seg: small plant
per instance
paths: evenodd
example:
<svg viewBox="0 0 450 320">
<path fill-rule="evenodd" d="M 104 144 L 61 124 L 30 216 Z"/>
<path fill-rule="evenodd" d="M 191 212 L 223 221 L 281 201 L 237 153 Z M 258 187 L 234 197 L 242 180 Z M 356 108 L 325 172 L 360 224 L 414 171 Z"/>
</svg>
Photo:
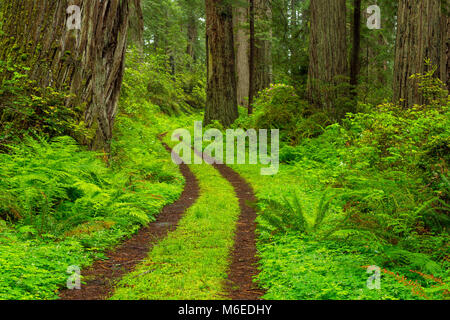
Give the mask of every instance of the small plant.
<svg viewBox="0 0 450 320">
<path fill-rule="evenodd" d="M 330 210 L 330 206 L 334 198 L 327 190 L 323 192 L 318 205 L 313 214 L 306 214 L 302 205 L 300 197 L 295 193 L 292 194 L 291 199 L 283 196 L 281 202 L 268 199 L 262 199 L 259 205 L 261 213 L 259 217 L 260 222 L 260 232 L 269 234 L 272 236 L 276 234 L 285 234 L 289 232 L 309 234 L 316 233 L 323 222 L 327 214 Z M 309 217 L 313 218 L 312 222 Z"/>
<path fill-rule="evenodd" d="M 423 74 L 415 74 L 410 77 L 412 79 L 417 79 L 420 92 L 426 100 L 429 106 L 441 106 L 449 103 L 449 92 L 445 89 L 446 85 L 439 78 L 435 76 L 437 69 L 437 65 L 432 65 L 431 60 L 427 58 L 425 61 L 428 71 Z"/>
<path fill-rule="evenodd" d="M 73 97 L 69 94 L 69 90 L 56 90 L 50 86 L 42 87 L 28 76 L 29 68 L 18 64 L 13 64 L 9 61 L 0 61 L 0 103 L 1 107 L 0 112 L 0 145 L 14 140 L 16 141 L 29 133 L 45 135 L 50 138 L 63 135 L 69 135 L 75 137 L 87 137 L 93 134 L 90 130 L 86 129 L 83 122 L 78 119 L 82 111 L 80 105 L 74 108 L 66 106 L 65 100 Z"/>
</svg>

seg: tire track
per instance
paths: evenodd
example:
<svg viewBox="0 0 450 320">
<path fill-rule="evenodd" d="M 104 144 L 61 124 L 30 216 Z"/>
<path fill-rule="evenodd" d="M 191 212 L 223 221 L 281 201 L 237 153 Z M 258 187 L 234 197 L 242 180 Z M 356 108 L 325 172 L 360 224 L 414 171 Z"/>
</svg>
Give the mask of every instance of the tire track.
<svg viewBox="0 0 450 320">
<path fill-rule="evenodd" d="M 256 244 L 256 219 L 257 215 L 255 209 L 249 205 L 257 201 L 252 187 L 239 174 L 229 167 L 223 164 L 216 164 L 214 159 L 193 148 L 192 148 L 197 155 L 210 163 L 214 163 L 213 166 L 233 187 L 239 201 L 240 211 L 240 216 L 237 224 L 234 242 L 234 246 L 231 257 L 231 263 L 228 275 L 227 291 L 228 297 L 234 300 L 261 300 L 266 291 L 259 289 L 257 284 L 253 282 L 253 278 L 259 274 L 257 267 L 258 262 Z"/>
<path fill-rule="evenodd" d="M 225 165 L 214 164 L 214 166 L 221 174 L 224 178 L 228 180 L 233 187 L 239 200 L 239 204 L 241 212 L 237 225 L 231 263 L 228 278 L 229 282 L 227 287 L 228 297 L 234 300 L 261 300 L 263 295 L 265 294 L 264 290 L 259 289 L 257 285 L 253 282 L 253 278 L 259 274 L 257 267 L 258 262 L 256 244 L 256 211 L 249 205 L 257 201 L 256 197 L 252 188 L 240 175 L 229 167 Z"/>
<path fill-rule="evenodd" d="M 71 290 L 65 289 L 61 291 L 59 295 L 62 300 L 100 300 L 107 299 L 110 295 L 117 280 L 121 278 L 127 273 L 131 272 L 135 267 L 139 263 L 146 257 L 151 248 L 167 235 L 171 231 L 175 230 L 179 221 L 187 209 L 192 206 L 199 196 L 199 185 L 195 176 L 186 164 L 180 164 L 180 170 L 186 181 L 184 189 L 179 200 L 174 203 L 163 208 L 162 212 L 158 215 L 156 221 L 151 223 L 147 226 L 140 229 L 138 233 L 117 248 L 108 252 L 106 255 L 108 259 L 104 261 L 97 261 L 88 269 L 82 272 L 83 277 L 87 280 L 82 286 L 80 290 Z M 164 134 L 158 137 L 167 151 L 171 152 L 170 147 L 161 140 Z"/>
</svg>

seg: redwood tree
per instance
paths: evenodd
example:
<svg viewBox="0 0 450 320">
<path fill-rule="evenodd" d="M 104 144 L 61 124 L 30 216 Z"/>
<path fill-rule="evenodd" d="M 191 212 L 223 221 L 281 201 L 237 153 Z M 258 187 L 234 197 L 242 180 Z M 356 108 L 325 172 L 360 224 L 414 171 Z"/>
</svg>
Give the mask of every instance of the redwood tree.
<svg viewBox="0 0 450 320">
<path fill-rule="evenodd" d="M 350 83 L 353 88 L 353 94 L 356 95 L 356 88 L 358 83 L 358 79 L 360 64 L 360 55 L 361 33 L 361 0 L 354 0 L 353 25 L 352 29 L 353 33 L 353 40 L 351 60 L 350 67 Z"/>
<path fill-rule="evenodd" d="M 425 59 L 430 59 L 432 64 L 438 66 L 435 76 L 440 77 L 443 82 L 448 84 L 449 64 L 448 60 L 449 36 L 449 19 L 447 11 L 448 7 L 444 8 L 446 2 L 439 0 L 399 0 L 397 27 L 397 33 L 394 74 L 394 101 L 402 100 L 401 105 L 406 106 L 424 103 L 424 99 L 420 93 L 416 81 L 410 78 L 413 74 L 426 72 L 428 67 L 425 63 Z"/>
<path fill-rule="evenodd" d="M 257 74 L 255 68 L 256 67 L 255 60 L 256 47 L 255 38 L 255 0 L 250 0 L 249 20 L 250 24 L 250 44 L 249 67 L 249 94 L 248 113 L 250 116 L 253 112 L 253 106 L 254 98 L 257 88 L 256 79 L 255 75 Z"/>
<path fill-rule="evenodd" d="M 311 0 L 310 7 L 310 42 L 309 55 L 310 61 L 308 75 L 308 96 L 311 103 L 327 112 L 335 121 L 345 113 L 341 106 L 336 105 L 336 100 L 338 97 L 338 91 L 336 88 L 344 79 L 348 74 L 347 51 L 346 26 L 346 0 Z"/>
<path fill-rule="evenodd" d="M 248 0 L 246 4 L 239 2 L 234 11 L 235 38 L 236 56 L 237 82 L 237 89 L 238 103 L 242 105 L 247 105 L 246 97 L 250 103 L 256 94 L 260 91 L 268 87 L 272 80 L 272 70 L 271 33 L 272 14 L 271 13 L 271 5 L 269 0 Z M 252 108 L 250 104 L 248 113 L 252 113 Z M 248 23 L 249 28 L 245 28 Z"/>
<path fill-rule="evenodd" d="M 237 96 L 238 104 L 246 107 L 248 103 L 249 85 L 249 52 L 250 54 L 249 45 L 249 31 L 247 27 L 249 14 L 248 16 L 249 7 L 245 4 L 235 6 L 233 13 L 233 18 L 235 42 L 236 62 L 237 84 Z"/>
<path fill-rule="evenodd" d="M 254 56 L 255 72 L 254 77 L 255 81 L 254 86 L 254 90 L 255 94 L 269 86 L 272 80 L 272 51 L 270 38 L 272 33 L 271 26 L 272 13 L 270 0 L 251 0 L 254 1 L 255 25 L 255 41 Z"/>
<path fill-rule="evenodd" d="M 217 119 L 225 127 L 232 124 L 238 117 L 236 83 L 235 56 L 234 48 L 232 7 L 229 0 L 206 0 L 206 30 L 207 52 L 207 100 L 204 121 L 206 125 Z"/>
<path fill-rule="evenodd" d="M 105 0 L 101 1 L 73 0 L 36 1 L 32 0 L 2 0 L 3 33 L 0 37 L 0 60 L 10 59 L 17 62 L 25 56 L 29 67 L 29 77 L 42 87 L 69 90 L 72 95 L 65 102 L 67 106 L 82 110 L 80 116 L 88 128 L 94 129 L 95 136 L 83 141 L 94 149 L 108 149 L 116 113 L 122 80 L 130 13 L 140 6 L 140 0 Z M 78 5 L 81 9 L 81 28 L 70 30 L 67 26 L 67 21 L 71 14 L 66 11 L 70 5 Z"/>
</svg>

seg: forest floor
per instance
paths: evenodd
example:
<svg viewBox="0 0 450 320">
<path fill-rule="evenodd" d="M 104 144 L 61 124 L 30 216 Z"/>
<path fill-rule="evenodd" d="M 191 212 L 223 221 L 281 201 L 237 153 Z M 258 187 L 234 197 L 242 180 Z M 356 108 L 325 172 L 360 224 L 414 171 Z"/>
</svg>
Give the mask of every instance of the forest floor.
<svg viewBox="0 0 450 320">
<path fill-rule="evenodd" d="M 82 285 L 80 290 L 73 290 L 65 289 L 60 292 L 60 298 L 63 300 L 100 300 L 108 298 L 111 294 L 115 282 L 125 274 L 132 271 L 137 265 L 144 260 L 151 248 L 155 245 L 170 232 L 174 230 L 185 211 L 196 201 L 199 196 L 199 187 L 197 179 L 187 165 L 181 163 L 180 170 L 185 179 L 185 187 L 178 201 L 163 208 L 162 212 L 158 215 L 156 220 L 147 226 L 140 229 L 138 233 L 114 250 L 111 251 L 106 254 L 107 259 L 97 261 L 87 270 L 83 271 L 83 275 L 86 283 Z M 170 152 L 172 151 L 167 144 L 163 143 L 164 147 Z"/>
<path fill-rule="evenodd" d="M 188 273 L 196 273 L 196 270 L 186 270 L 186 268 L 200 268 L 188 258 L 188 266 L 174 264 L 174 271 L 169 268 L 165 270 L 166 264 L 150 264 L 154 266 L 151 270 L 141 271 L 147 267 L 152 256 L 151 252 L 154 247 L 158 247 L 163 239 L 175 232 L 179 222 L 186 215 L 197 213 L 187 210 L 202 196 L 213 200 L 219 194 L 209 193 L 205 194 L 199 186 L 197 178 L 187 165 L 181 163 L 180 170 L 186 181 L 183 193 L 178 201 L 165 207 L 158 216 L 156 221 L 143 228 L 135 235 L 120 246 L 106 254 L 106 259 L 95 262 L 89 269 L 82 271 L 84 281 L 81 290 L 71 290 L 65 289 L 60 292 L 60 298 L 64 300 L 84 300 L 121 299 L 137 298 L 170 299 L 174 296 L 170 293 L 177 292 L 179 299 L 186 299 L 198 297 L 196 292 L 185 291 L 185 281 L 177 282 L 165 290 L 160 286 L 165 287 L 165 282 L 155 281 L 161 285 L 149 286 L 144 276 L 153 273 L 158 273 L 157 267 L 162 267 L 159 271 L 166 275 L 179 272 Z M 255 209 L 250 204 L 257 202 L 252 187 L 238 174 L 230 168 L 224 165 L 214 165 L 214 167 L 233 189 L 231 195 L 238 199 L 239 211 L 237 222 L 235 207 L 230 211 L 233 215 L 235 228 L 231 227 L 226 234 L 228 252 L 221 250 L 222 254 L 220 258 L 222 271 L 227 271 L 215 275 L 210 274 L 214 279 L 209 279 L 207 275 L 197 275 L 202 285 L 199 291 L 208 291 L 208 283 L 215 283 L 214 294 L 210 295 L 205 292 L 204 298 L 219 298 L 237 300 L 258 300 L 264 295 L 264 291 L 259 289 L 253 280 L 258 275 L 257 264 Z M 201 239 L 191 238 L 193 249 L 198 249 L 195 243 L 201 242 Z M 162 142 L 165 148 L 171 153 L 170 147 L 166 143 Z M 118 284 L 119 293 L 115 295 L 114 290 Z M 187 251 L 185 255 L 195 254 L 195 250 L 193 252 Z M 213 252 L 217 247 L 209 245 Z M 192 233 L 195 237 L 195 230 L 189 229 Z M 209 214 L 219 213 L 210 210 Z M 223 229 L 219 223 L 217 229 Z M 230 237 L 234 237 L 233 241 L 229 241 Z M 146 258 L 150 251 L 150 258 Z M 139 279 L 137 284 L 135 278 Z"/>
<path fill-rule="evenodd" d="M 262 165 L 181 165 L 180 169 L 171 160 L 168 151 L 176 144 L 167 136 L 158 142 L 157 133 L 182 128 L 193 130 L 192 124 L 202 116 L 193 114 L 181 117 L 158 116 L 153 119 L 144 118 L 131 122 L 128 116 L 120 117 L 118 123 L 119 133 L 115 146 L 116 152 L 110 163 L 111 171 L 91 153 L 79 151 L 67 139 L 50 143 L 32 140 L 20 148 L 33 151 L 19 156 L 31 161 L 18 162 L 5 156 L 5 162 L 15 170 L 11 175 L 29 179 L 36 185 L 36 167 L 42 167 L 41 181 L 49 181 L 54 176 L 65 178 L 54 183 L 84 187 L 86 205 L 73 207 L 73 212 L 87 211 L 81 222 L 66 225 L 54 236 L 45 233 L 41 238 L 34 236 L 35 230 L 27 225 L 10 226 L 0 223 L 0 299 L 59 299 L 166 300 L 256 299 L 279 300 L 325 300 L 434 299 L 436 290 L 446 290 L 446 272 L 422 271 L 420 266 L 399 266 L 385 261 L 379 250 L 389 250 L 378 245 L 357 240 L 335 241 L 347 237 L 344 230 L 331 239 L 321 236 L 336 226 L 346 214 L 339 205 L 331 203 L 318 233 L 310 228 L 304 231 L 282 229 L 290 217 L 282 216 L 286 200 L 300 199 L 295 212 L 301 212 L 307 226 L 313 226 L 319 215 L 322 201 L 333 196 L 327 187 L 337 176 L 336 170 L 344 170 L 327 136 L 310 141 L 301 152 L 302 158 L 294 163 L 281 162 L 278 174 L 273 176 L 261 176 Z M 67 266 L 80 266 L 83 290 L 66 291 Z M 383 266 L 380 274 L 382 290 L 372 290 L 366 285 L 369 278 L 367 266 Z M 103 177 L 105 182 L 85 179 L 84 169 L 87 161 L 96 177 Z M 149 220 L 138 223 L 133 216 L 141 208 Z M 54 158 L 69 167 L 58 168 L 57 175 L 53 174 Z M 85 180 L 68 180 L 66 171 Z M 427 269 L 436 267 L 430 260 L 425 260 Z M 105 201 L 98 197 L 98 190 L 102 191 L 102 197 L 115 201 Z M 27 170 L 34 172 L 29 178 Z M 118 181 L 112 187 L 110 181 Z"/>
<path fill-rule="evenodd" d="M 232 261 L 229 273 L 229 279 L 231 287 L 228 289 L 230 298 L 234 300 L 255 300 L 260 299 L 264 295 L 264 291 L 258 288 L 252 279 L 259 274 L 257 268 L 256 231 L 256 220 L 257 214 L 251 204 L 257 201 L 252 187 L 237 173 L 230 168 L 224 165 L 213 165 L 231 184 L 234 188 L 239 201 L 241 215 L 237 225 L 234 248 L 232 255 Z"/>
<path fill-rule="evenodd" d="M 318 203 L 323 195 L 323 181 L 327 176 L 324 171 L 317 168 L 306 170 L 299 167 L 281 166 L 277 176 L 260 176 L 260 165 L 204 165 L 181 165 L 181 170 L 186 179 L 185 189 L 179 201 L 165 208 L 156 221 L 109 255 L 109 260 L 97 262 L 88 272 L 82 271 L 87 284 L 79 291 L 63 291 L 60 296 L 65 299 L 162 300 L 170 299 L 187 300 L 220 299 L 245 300 L 272 299 L 327 299 L 335 297 L 355 299 L 395 299 L 398 294 L 408 299 L 420 297 L 407 286 L 399 285 L 395 277 L 383 277 L 384 291 L 369 290 L 364 286 L 368 277 L 362 266 L 375 264 L 370 249 L 338 245 L 332 241 L 320 241 L 287 233 L 268 244 L 255 229 L 261 221 L 255 209 L 260 200 L 268 197 L 276 199 L 289 190 L 302 186 L 300 194 L 309 224 L 314 221 Z M 178 223 L 171 220 L 167 226 L 166 214 L 173 210 Z M 175 144 L 166 137 L 164 145 L 170 150 L 169 144 Z M 337 273 L 341 279 L 339 283 L 334 282 Z M 203 156 L 194 149 L 194 156 Z"/>
</svg>

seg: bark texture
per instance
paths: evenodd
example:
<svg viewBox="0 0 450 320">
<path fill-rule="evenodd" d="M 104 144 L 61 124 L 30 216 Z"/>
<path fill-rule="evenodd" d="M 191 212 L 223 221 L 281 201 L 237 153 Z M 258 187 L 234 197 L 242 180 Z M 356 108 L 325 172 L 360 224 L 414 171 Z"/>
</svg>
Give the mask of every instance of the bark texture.
<svg viewBox="0 0 450 320">
<path fill-rule="evenodd" d="M 249 68 L 249 91 L 248 95 L 249 99 L 248 106 L 248 113 L 250 116 L 253 112 L 253 105 L 256 87 L 256 81 L 255 74 L 257 74 L 255 68 L 255 54 L 256 50 L 255 31 L 255 0 L 250 0 L 249 16 L 250 28 L 250 45 Z"/>
<path fill-rule="evenodd" d="M 348 74 L 347 51 L 346 26 L 346 0 L 311 0 L 310 7 L 310 42 L 309 55 L 310 59 L 308 75 L 308 83 L 307 88 L 309 101 L 314 105 L 321 108 L 337 120 L 342 113 L 335 104 L 338 94 L 335 86 L 342 82 Z"/>
<path fill-rule="evenodd" d="M 244 106 L 248 106 L 249 82 L 249 33 L 247 28 L 248 18 L 248 7 L 239 7 L 234 8 L 233 22 L 234 26 L 236 61 L 237 85 L 237 100 L 239 105 Z"/>
<path fill-rule="evenodd" d="M 232 7 L 229 1 L 225 0 L 206 0 L 206 30 L 208 74 L 207 75 L 207 98 L 205 116 L 204 121 L 206 125 L 210 124 L 213 120 L 218 120 L 223 126 L 227 127 L 233 123 L 238 117 L 237 101 L 235 59 L 233 29 Z"/>
<path fill-rule="evenodd" d="M 361 32 L 361 0 L 354 0 L 353 25 L 353 38 L 352 53 L 350 67 L 350 83 L 354 90 L 353 94 L 356 95 L 356 87 L 358 83 L 358 78 L 360 67 L 360 54 Z"/>
<path fill-rule="evenodd" d="M 189 15 L 187 23 L 187 35 L 188 41 L 187 50 L 187 54 L 189 54 L 193 60 L 194 61 L 196 61 L 195 48 L 197 44 L 198 40 L 198 30 L 197 19 L 193 12 L 192 11 Z"/>
<path fill-rule="evenodd" d="M 122 80 L 129 22 L 130 12 L 140 6 L 140 0 L 69 0 L 2 0 L 3 24 L 4 35 L 0 39 L 0 61 L 7 58 L 18 59 L 27 56 L 30 77 L 41 86 L 51 86 L 57 89 L 67 89 L 74 95 L 65 102 L 69 107 L 81 106 L 82 112 L 79 119 L 84 121 L 87 127 L 96 132 L 95 136 L 87 141 L 79 141 L 88 145 L 93 149 L 103 149 L 108 150 L 117 109 L 119 95 Z M 81 30 L 71 30 L 67 29 L 67 21 L 70 16 L 66 11 L 70 5 L 78 5 L 81 9 Z"/>
<path fill-rule="evenodd" d="M 425 59 L 430 59 L 433 65 L 437 65 L 438 68 L 435 75 L 448 85 L 449 70 L 449 29 L 448 5 L 445 1 L 437 0 L 399 0 L 398 21 L 394 74 L 394 101 L 398 101 L 402 99 L 401 105 L 405 107 L 415 104 L 422 104 L 425 102 L 423 97 L 420 93 L 416 80 L 410 78 L 411 75 L 428 71 L 428 69 L 425 63 Z"/>
<path fill-rule="evenodd" d="M 270 39 L 272 35 L 271 26 L 272 13 L 270 0 L 254 0 L 255 10 L 255 73 L 254 78 L 255 80 L 254 89 L 256 93 L 268 87 L 272 81 L 272 66 L 271 41 Z"/>
</svg>

